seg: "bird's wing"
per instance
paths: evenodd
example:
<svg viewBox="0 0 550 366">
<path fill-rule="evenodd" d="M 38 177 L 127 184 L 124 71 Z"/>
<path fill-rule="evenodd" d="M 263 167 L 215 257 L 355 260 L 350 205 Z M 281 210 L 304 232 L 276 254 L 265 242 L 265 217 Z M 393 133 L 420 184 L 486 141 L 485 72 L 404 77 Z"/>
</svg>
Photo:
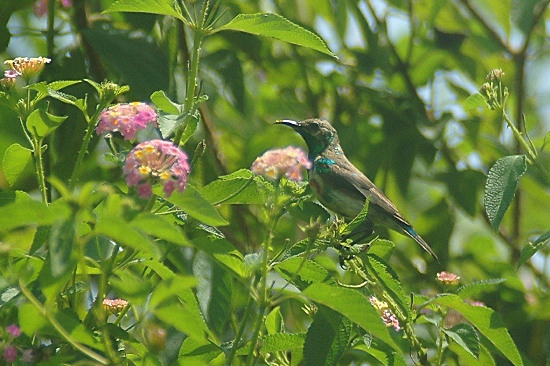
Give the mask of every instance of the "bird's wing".
<svg viewBox="0 0 550 366">
<path fill-rule="evenodd" d="M 355 195 L 362 197 L 363 202 L 369 196 L 369 205 L 377 211 L 383 212 L 393 217 L 404 224 L 410 226 L 410 224 L 399 212 L 397 208 L 391 200 L 362 173 L 350 163 L 346 161 L 346 164 L 341 164 L 331 169 L 333 176 L 334 183 L 345 189 L 349 192 L 355 192 Z"/>
<path fill-rule="evenodd" d="M 383 222 L 388 227 L 411 237 L 422 247 L 437 260 L 437 256 L 431 248 L 416 232 L 408 221 L 398 212 L 397 208 L 389 198 L 379 189 L 363 174 L 348 161 L 341 164 L 331 166 L 331 183 L 346 191 L 352 196 L 354 196 L 364 201 L 369 197 L 369 217 L 371 212 L 379 223 Z"/>
</svg>

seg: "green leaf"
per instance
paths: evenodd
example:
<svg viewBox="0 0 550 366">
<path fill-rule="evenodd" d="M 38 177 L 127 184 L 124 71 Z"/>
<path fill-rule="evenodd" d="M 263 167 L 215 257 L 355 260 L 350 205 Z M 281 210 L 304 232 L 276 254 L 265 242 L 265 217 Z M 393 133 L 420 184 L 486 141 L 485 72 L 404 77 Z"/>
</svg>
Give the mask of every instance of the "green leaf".
<svg viewBox="0 0 550 366">
<path fill-rule="evenodd" d="M 198 116 L 191 116 L 187 122 L 181 139 L 180 144 L 183 146 L 195 132 L 197 130 L 198 126 L 199 119 Z"/>
<path fill-rule="evenodd" d="M 209 256 L 204 252 L 198 252 L 195 256 L 193 263 L 193 274 L 198 280 L 196 293 L 202 312 L 205 316 L 210 328 L 218 335 L 222 334 L 232 312 L 231 303 L 233 293 L 232 280 L 230 273 L 216 263 L 213 258 Z"/>
<path fill-rule="evenodd" d="M 285 279 L 290 280 L 300 289 L 305 288 L 308 284 L 326 282 L 336 285 L 336 281 L 332 277 L 327 270 L 315 262 L 308 259 L 304 261 L 302 257 L 293 257 L 275 265 L 274 269 L 282 275 Z"/>
<path fill-rule="evenodd" d="M 149 238 L 136 229 L 134 229 L 131 225 L 119 218 L 113 217 L 100 217 L 94 229 L 94 232 L 99 235 L 103 235 L 111 239 L 120 245 L 129 247 L 141 251 L 146 254 L 153 254 L 153 244 Z"/>
<path fill-rule="evenodd" d="M 480 340 L 478 335 L 474 328 L 471 325 L 464 323 L 457 325 L 450 329 L 442 328 L 443 332 L 452 339 L 471 355 L 477 359 L 479 358 L 480 350 Z"/>
<path fill-rule="evenodd" d="M 122 269 L 116 270 L 113 275 L 109 277 L 109 283 L 117 295 L 135 305 L 143 306 L 148 299 L 148 297 L 152 290 L 152 286 L 150 282 L 141 275 L 141 273 L 137 274 L 126 268 Z"/>
<path fill-rule="evenodd" d="M 221 216 L 213 205 L 209 202 L 192 186 L 188 185 L 184 191 L 180 193 L 181 192 L 174 191 L 170 197 L 165 199 L 169 202 L 177 206 L 192 217 L 208 225 L 215 226 L 221 226 L 228 225 L 228 222 Z M 156 186 L 153 190 L 154 193 L 162 197 L 164 194 L 161 186 Z"/>
<path fill-rule="evenodd" d="M 369 203 L 369 199 L 367 198 L 364 204 L 362 209 L 357 216 L 353 218 L 351 222 L 344 226 L 344 228 L 341 233 L 342 237 L 350 234 L 365 221 L 366 218 L 368 213 Z"/>
<path fill-rule="evenodd" d="M 303 28 L 283 17 L 277 14 L 261 13 L 255 14 L 239 14 L 228 23 L 216 29 L 215 31 L 230 30 L 243 32 L 261 36 L 269 37 L 301 46 L 313 49 L 336 58 L 336 55 L 331 52 L 327 47 L 324 41 L 317 35 Z"/>
<path fill-rule="evenodd" d="M 194 238 L 193 243 L 195 247 L 204 251 L 215 259 L 216 261 L 242 278 L 247 278 L 249 274 L 243 260 L 242 254 L 229 242 L 224 239 L 216 239 L 201 237 Z"/>
<path fill-rule="evenodd" d="M 202 193 L 205 198 L 214 205 L 221 204 L 264 204 L 266 199 L 267 193 L 273 188 L 262 179 L 257 179 L 255 175 L 248 169 L 241 169 L 228 175 L 222 176 L 209 184 L 202 189 Z"/>
<path fill-rule="evenodd" d="M 26 199 L 0 206 L 0 233 L 5 232 L 20 227 L 51 225 L 57 221 L 66 219 L 70 214 L 69 208 L 63 204 L 53 205 L 49 207 L 42 203 Z"/>
<path fill-rule="evenodd" d="M 102 13 L 121 12 L 130 12 L 147 13 L 172 16 L 183 21 L 185 20 L 179 7 L 177 1 L 171 0 L 119 0 L 114 3 L 106 10 Z"/>
<path fill-rule="evenodd" d="M 181 105 L 175 103 L 168 98 L 164 92 L 165 91 L 159 90 L 161 91 L 155 91 L 150 97 L 151 100 L 158 109 L 166 113 L 176 115 L 180 114 L 182 109 Z"/>
<path fill-rule="evenodd" d="M 517 155 L 513 156 L 508 156 L 500 159 L 490 168 L 487 179 L 485 190 L 484 205 L 489 219 L 494 230 L 498 230 L 505 213 L 513 199 L 520 179 L 527 169 L 526 158 L 524 155 Z"/>
<path fill-rule="evenodd" d="M 392 338 L 380 315 L 372 305 L 367 297 L 357 291 L 351 289 L 333 286 L 321 283 L 311 285 L 303 291 L 303 294 L 315 302 L 322 304 L 340 313 L 367 331 L 399 352 L 401 351 Z"/>
<path fill-rule="evenodd" d="M 460 313 L 470 322 L 506 357 L 515 365 L 524 365 L 518 350 L 503 322 L 499 315 L 491 309 L 480 306 L 474 306 L 466 303 L 457 295 L 448 294 L 437 297 L 434 301 L 434 303 L 452 308 Z"/>
<path fill-rule="evenodd" d="M 285 333 L 276 333 L 272 334 L 268 334 L 263 340 L 261 350 L 262 354 L 284 351 L 300 348 L 303 346 L 305 338 L 305 333 L 297 333 L 293 334 Z"/>
<path fill-rule="evenodd" d="M 35 109 L 27 118 L 26 123 L 26 127 L 31 134 L 32 135 L 39 139 L 41 139 L 45 137 L 52 132 L 64 122 L 67 117 L 65 115 L 64 117 L 52 115 L 42 109 Z"/>
<path fill-rule="evenodd" d="M 511 6 L 512 0 L 474 0 L 474 7 L 475 11 L 482 13 L 484 17 L 490 17 L 494 18 L 493 21 L 501 27 L 505 34 L 505 36 L 507 39 L 510 33 L 511 23 Z"/>
<path fill-rule="evenodd" d="M 99 342 L 95 336 L 82 324 L 75 312 L 71 309 L 66 308 L 56 313 L 55 316 L 56 319 L 59 323 L 71 336 L 75 340 L 79 343 L 89 346 L 102 351 L 105 351 L 105 348 L 104 344 Z"/>
<path fill-rule="evenodd" d="M 462 286 L 457 290 L 457 294 L 463 299 L 474 297 L 483 292 L 489 290 L 495 290 L 497 285 L 505 281 L 502 277 L 497 279 L 491 279 L 478 281 Z"/>
<path fill-rule="evenodd" d="M 547 232 L 538 237 L 534 242 L 530 242 L 523 247 L 518 261 L 517 268 L 518 268 L 522 265 L 541 249 L 545 247 L 547 243 L 550 238 L 550 231 Z"/>
<path fill-rule="evenodd" d="M 32 150 L 24 147 L 17 143 L 14 143 L 7 148 L 4 154 L 3 161 L 3 173 L 10 186 L 16 185 L 17 181 L 26 177 L 32 173 L 33 169 Z"/>
<path fill-rule="evenodd" d="M 268 334 L 274 334 L 282 332 L 284 328 L 283 325 L 283 320 L 280 307 L 276 306 L 266 317 L 265 323 L 266 329 Z"/>
<path fill-rule="evenodd" d="M 157 119 L 161 133 L 162 137 L 166 139 L 172 135 L 176 129 L 180 126 L 184 119 L 186 115 L 171 114 L 167 114 L 160 112 Z"/>
<path fill-rule="evenodd" d="M 395 248 L 395 244 L 391 241 L 383 239 L 377 239 L 372 243 L 370 248 L 368 249 L 368 253 L 377 256 L 387 262 L 390 258 Z"/>
<path fill-rule="evenodd" d="M 47 319 L 41 314 L 35 306 L 27 302 L 20 305 L 18 309 L 19 322 L 22 332 L 26 334 L 30 337 L 34 336 L 38 331 L 45 327 L 49 324 Z"/>
<path fill-rule="evenodd" d="M 304 363 L 306 366 L 327 365 L 335 365 L 334 354 L 334 350 L 345 348 L 350 337 L 348 333 L 348 339 L 344 339 L 346 334 L 344 327 L 344 332 L 340 332 L 343 325 L 344 317 L 340 314 L 332 310 L 321 307 L 315 315 L 311 324 L 306 334 L 303 351 L 304 357 Z"/>
<path fill-rule="evenodd" d="M 206 340 L 199 340 L 192 338 L 186 338 L 183 342 L 179 351 L 178 360 L 178 365 L 205 365 L 214 365 L 219 364 L 211 361 L 223 354 L 222 348 Z"/>
<path fill-rule="evenodd" d="M 73 220 L 70 219 L 65 221 L 56 223 L 52 228 L 48 242 L 48 246 L 51 260 L 51 273 L 54 278 L 58 278 L 73 270 L 77 260 L 73 254 L 73 245 L 75 238 L 75 229 Z"/>
<path fill-rule="evenodd" d="M 463 106 L 466 111 L 471 111 L 473 110 L 489 108 L 489 106 L 484 96 L 478 92 L 471 95 L 463 102 Z"/>
<path fill-rule="evenodd" d="M 178 226 L 171 222 L 169 218 L 148 213 L 142 213 L 137 216 L 130 222 L 130 226 L 144 233 L 167 241 L 176 244 L 186 246 L 190 246 L 190 244 L 183 233 Z"/>
<path fill-rule="evenodd" d="M 154 309 L 153 313 L 162 321 L 173 326 L 178 330 L 188 335 L 197 341 L 204 341 L 210 333 L 201 313 L 196 299 L 192 291 L 189 289 L 178 294 L 178 301 L 169 301 L 164 304 L 158 306 Z"/>
<path fill-rule="evenodd" d="M 153 309 L 161 305 L 167 301 L 171 301 L 179 295 L 190 289 L 195 287 L 197 284 L 197 279 L 193 276 L 172 275 L 172 277 L 166 278 L 159 282 L 155 287 L 148 302 L 149 308 Z"/>
<path fill-rule="evenodd" d="M 366 256 L 370 265 L 374 271 L 374 275 L 377 279 L 380 285 L 382 285 L 391 296 L 394 301 L 400 306 L 403 313 L 410 319 L 410 298 L 405 293 L 398 277 L 394 270 L 380 258 L 370 253 Z"/>
<path fill-rule="evenodd" d="M 49 95 L 53 91 L 57 91 L 62 89 L 76 84 L 81 82 L 81 80 L 57 80 L 59 81 L 54 81 L 48 84 L 45 82 L 41 82 L 29 85 L 25 88 L 35 90 L 38 92 L 33 101 L 35 103 L 43 99 Z"/>
</svg>

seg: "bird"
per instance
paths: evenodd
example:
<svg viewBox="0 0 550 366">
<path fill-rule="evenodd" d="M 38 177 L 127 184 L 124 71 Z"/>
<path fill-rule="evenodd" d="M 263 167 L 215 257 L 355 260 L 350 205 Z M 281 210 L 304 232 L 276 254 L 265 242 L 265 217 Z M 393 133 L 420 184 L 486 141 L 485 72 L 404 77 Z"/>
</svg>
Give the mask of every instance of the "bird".
<svg viewBox="0 0 550 366">
<path fill-rule="evenodd" d="M 359 214 L 363 208 L 368 198 L 369 204 L 365 225 L 362 229 L 364 233 L 372 234 L 374 226 L 380 226 L 385 227 L 414 239 L 424 250 L 437 260 L 437 255 L 423 238 L 415 231 L 413 227 L 398 210 L 394 203 L 373 183 L 358 169 L 346 157 L 340 143 L 336 129 L 327 121 L 319 119 L 308 119 L 301 121 L 284 119 L 276 121 L 276 123 L 292 127 L 304 140 L 308 149 L 308 157 L 312 163 L 308 173 L 309 184 L 319 202 L 331 211 L 348 219 L 353 218 Z"/>
</svg>

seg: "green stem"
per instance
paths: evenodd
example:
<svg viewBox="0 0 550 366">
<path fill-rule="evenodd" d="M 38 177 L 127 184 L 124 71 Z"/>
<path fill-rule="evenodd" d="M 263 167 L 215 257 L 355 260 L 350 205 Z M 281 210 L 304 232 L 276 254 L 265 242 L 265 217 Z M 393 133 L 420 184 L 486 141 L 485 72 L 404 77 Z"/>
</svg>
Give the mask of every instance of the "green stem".
<svg viewBox="0 0 550 366">
<path fill-rule="evenodd" d="M 439 339 L 437 353 L 437 365 L 441 365 L 442 364 L 443 352 L 443 341 L 445 337 L 445 333 L 443 331 L 443 323 L 445 318 L 445 314 L 442 317 L 442 322 L 439 327 Z"/>
<path fill-rule="evenodd" d="M 231 366 L 233 363 L 233 359 L 236 353 L 236 352 L 240 345 L 241 339 L 247 324 L 247 320 L 250 314 L 254 300 L 250 294 L 242 319 L 241 324 L 238 330 L 236 335 L 231 349 L 226 361 L 226 366 Z"/>
<path fill-rule="evenodd" d="M 279 182 L 277 182 L 271 205 L 271 221 L 267 237 L 263 249 L 261 267 L 261 277 L 259 285 L 258 300 L 259 307 L 252 338 L 250 348 L 247 359 L 247 364 L 250 366 L 254 365 L 255 358 L 254 354 L 259 342 L 259 336 L 263 321 L 265 311 L 268 305 L 268 296 L 267 277 L 269 269 L 269 249 L 271 248 L 274 236 L 275 229 L 279 220 L 283 213 L 279 207 L 278 203 L 279 197 Z"/>
<path fill-rule="evenodd" d="M 202 40 L 204 36 L 203 30 L 199 28 L 194 28 L 194 34 L 193 47 L 190 64 L 188 70 L 186 90 L 186 96 L 184 102 L 184 111 L 187 115 L 176 133 L 174 144 L 179 145 L 184 131 L 187 124 L 192 115 L 194 114 L 192 110 L 194 103 L 194 99 L 198 83 L 198 79 L 197 81 L 201 46 Z"/>
<path fill-rule="evenodd" d="M 32 142 L 33 140 L 33 152 L 35 165 L 35 169 L 37 174 L 37 179 L 42 198 L 43 202 L 48 205 L 47 191 L 45 181 L 45 175 L 43 166 L 42 145 L 42 140 L 33 137 Z"/>
<path fill-rule="evenodd" d="M 531 149 L 529 145 L 525 140 L 525 139 L 522 134 L 517 128 L 503 109 L 502 110 L 503 117 L 507 124 L 512 130 L 517 140 L 522 146 L 524 148 L 528 155 L 527 160 L 532 166 L 537 159 L 537 153 Z"/>
<path fill-rule="evenodd" d="M 79 151 L 75 165 L 72 172 L 69 184 L 69 189 L 73 190 L 76 185 L 84 158 L 86 155 L 89 144 L 102 108 L 98 107 L 92 118 L 89 117 L 85 114 L 84 116 L 86 120 L 87 125 L 87 129 L 84 137 L 83 142 Z"/>
<path fill-rule="evenodd" d="M 83 345 L 76 341 L 63 327 L 57 320 L 49 311 L 49 310 L 42 305 L 24 284 L 22 279 L 19 279 L 19 286 L 21 291 L 25 296 L 38 310 L 49 322 L 63 338 L 77 350 L 99 363 L 103 365 L 107 365 L 110 364 L 109 360 L 100 355 Z"/>
</svg>

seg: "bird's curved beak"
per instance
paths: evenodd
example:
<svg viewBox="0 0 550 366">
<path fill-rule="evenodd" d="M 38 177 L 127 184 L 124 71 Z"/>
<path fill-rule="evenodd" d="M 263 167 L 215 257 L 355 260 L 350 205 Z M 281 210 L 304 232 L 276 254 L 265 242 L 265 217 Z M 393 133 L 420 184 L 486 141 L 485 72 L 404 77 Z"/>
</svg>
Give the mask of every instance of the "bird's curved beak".
<svg viewBox="0 0 550 366">
<path fill-rule="evenodd" d="M 283 124 L 294 128 L 295 127 L 300 127 L 300 122 L 292 120 L 284 119 L 282 120 L 278 120 L 274 123 L 277 124 Z"/>
</svg>

